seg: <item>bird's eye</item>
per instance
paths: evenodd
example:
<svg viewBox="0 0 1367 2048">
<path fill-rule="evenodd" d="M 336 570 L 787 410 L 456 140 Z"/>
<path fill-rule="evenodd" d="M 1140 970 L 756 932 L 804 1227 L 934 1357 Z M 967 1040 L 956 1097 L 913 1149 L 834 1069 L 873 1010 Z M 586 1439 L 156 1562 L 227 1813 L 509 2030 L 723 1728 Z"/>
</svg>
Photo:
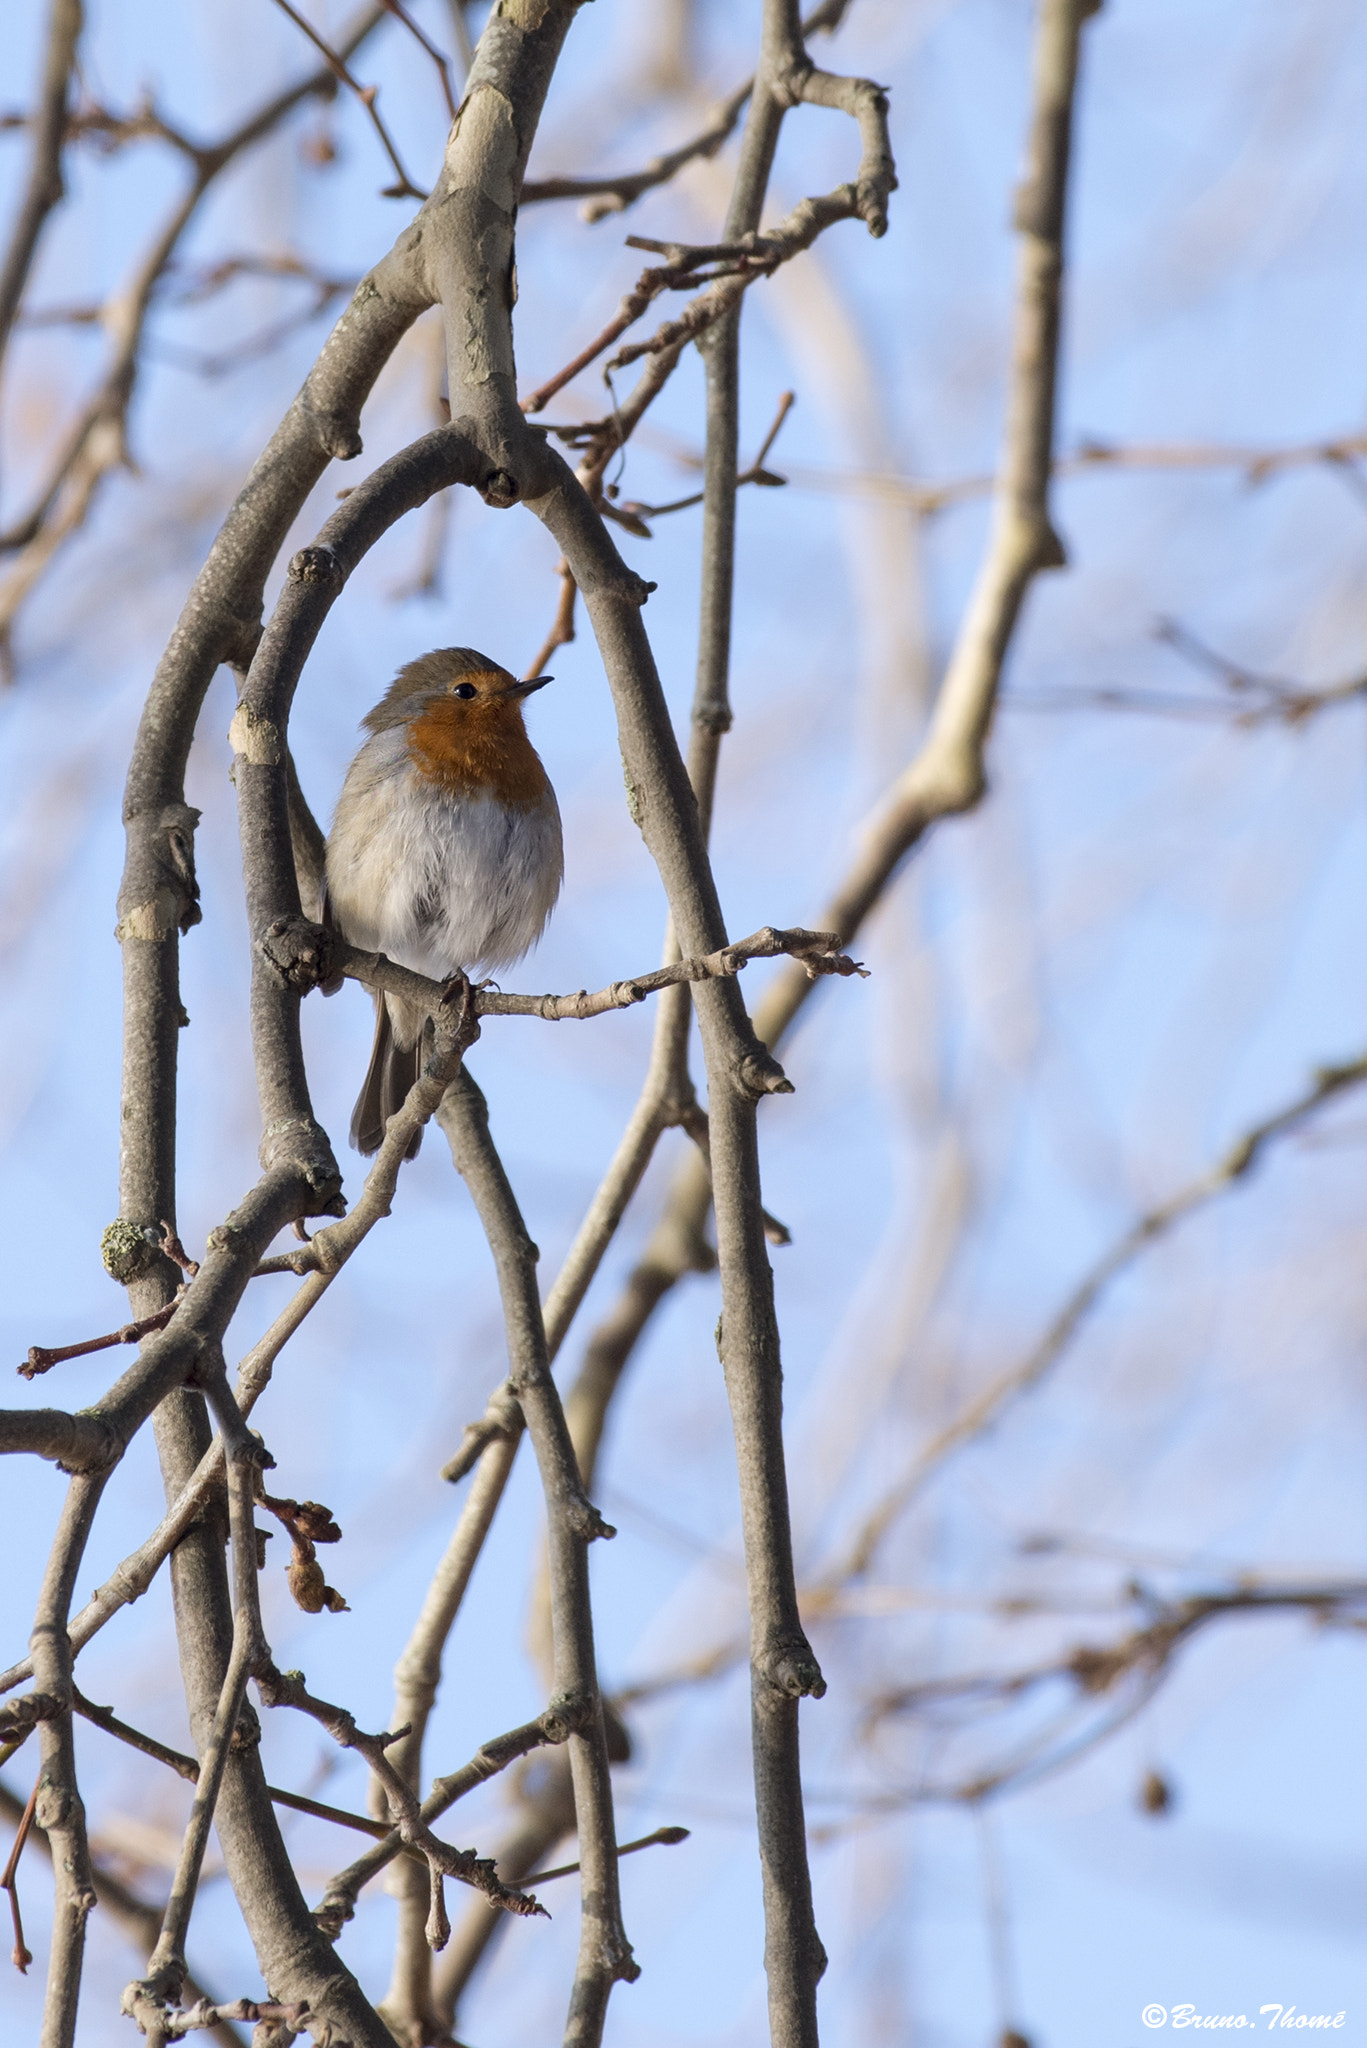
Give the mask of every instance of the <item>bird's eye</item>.
<svg viewBox="0 0 1367 2048">
<path fill-rule="evenodd" d="M 453 694 L 459 698 L 466 700 L 474 699 L 478 694 L 476 688 L 472 683 L 465 682 L 453 686 Z"/>
</svg>

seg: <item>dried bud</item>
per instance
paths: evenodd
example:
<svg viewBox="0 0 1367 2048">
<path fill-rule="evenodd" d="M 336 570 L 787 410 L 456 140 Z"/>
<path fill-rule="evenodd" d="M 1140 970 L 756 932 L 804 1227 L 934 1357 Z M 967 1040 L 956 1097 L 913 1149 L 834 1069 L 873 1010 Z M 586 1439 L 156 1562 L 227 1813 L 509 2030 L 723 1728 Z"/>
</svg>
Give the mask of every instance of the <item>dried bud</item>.
<svg viewBox="0 0 1367 2048">
<path fill-rule="evenodd" d="M 293 1520 L 298 1535 L 315 1543 L 327 1543 L 340 1542 L 343 1533 L 333 1519 L 331 1512 L 325 1505 L 309 1500 L 297 1504 Z"/>
<path fill-rule="evenodd" d="M 1160 1817 L 1170 1813 L 1174 1803 L 1174 1793 L 1170 1782 L 1155 1770 L 1151 1770 L 1145 1775 L 1140 1788 L 1138 1802 L 1142 1811 L 1152 1817 Z"/>
<path fill-rule="evenodd" d="M 316 1614 L 322 1612 L 326 1603 L 327 1589 L 323 1571 L 316 1559 L 296 1553 L 287 1569 L 287 1581 L 296 1603 L 305 1613 Z"/>
</svg>

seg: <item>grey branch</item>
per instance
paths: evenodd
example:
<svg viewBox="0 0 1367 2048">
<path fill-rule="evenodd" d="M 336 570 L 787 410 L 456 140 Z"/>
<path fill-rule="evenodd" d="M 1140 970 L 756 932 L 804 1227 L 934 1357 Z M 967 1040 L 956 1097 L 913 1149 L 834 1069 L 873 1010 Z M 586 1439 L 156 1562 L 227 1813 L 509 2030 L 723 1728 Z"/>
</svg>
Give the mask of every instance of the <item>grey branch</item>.
<svg viewBox="0 0 1367 2048">
<path fill-rule="evenodd" d="M 113 348 L 101 383 L 71 425 L 28 512 L 0 537 L 0 550 L 14 551 L 17 557 L 0 582 L 0 642 L 9 636 L 17 611 L 60 547 L 83 523 L 105 476 L 127 460 L 126 423 L 138 376 L 148 311 L 156 288 L 207 191 L 226 166 L 273 131 L 301 102 L 331 88 L 332 72 L 326 66 L 287 91 L 273 96 L 218 143 L 192 145 L 162 122 L 157 129 L 189 158 L 193 179 L 150 242 L 136 270 L 107 310 Z M 374 5 L 358 16 L 341 40 L 343 54 L 352 53 L 385 17 L 384 6 Z"/>
<path fill-rule="evenodd" d="M 1035 202 L 1022 209 L 1022 237 L 1006 443 L 998 476 L 992 535 L 925 740 L 900 778 L 860 830 L 860 850 L 819 919 L 849 946 L 911 851 L 937 822 L 980 802 L 986 786 L 984 755 L 1002 671 L 1028 582 L 1055 547 L 1048 502 L 1067 175 L 1067 151 L 1081 22 L 1090 10 L 1085 0 L 1045 0 L 1038 33 L 1033 144 Z M 661 1298 L 696 1265 L 711 1194 L 701 1163 L 690 1158 L 675 1176 L 665 1215 L 601 1336 L 618 1376 Z M 789 970 L 772 982 L 756 1011 L 757 1035 L 772 1049 L 783 1043 L 812 987 L 805 975 Z"/>
<path fill-rule="evenodd" d="M 871 1721 L 930 1708 L 943 1712 L 960 1701 L 980 1708 L 987 1700 L 1008 1703 L 1061 1680 L 1071 1683 L 1075 1701 L 995 1766 L 964 1781 L 928 1781 L 876 1801 L 884 1809 L 911 1803 L 975 1802 L 1040 1781 L 1098 1745 L 1131 1720 L 1149 1702 L 1168 1673 L 1177 1651 L 1202 1628 L 1229 1618 L 1301 1611 L 1317 1623 L 1362 1628 L 1367 1582 L 1341 1581 L 1282 1585 L 1249 1584 L 1164 1602 L 1140 1586 L 1131 1595 L 1147 1618 L 1119 1641 L 1106 1645 L 1080 1645 L 1061 1659 L 1010 1673 L 975 1675 L 914 1685 L 883 1694 L 870 1705 Z M 1077 1708 L 1101 1700 L 1112 1702 L 1100 1718 L 1078 1732 L 1069 1730 Z"/>
<path fill-rule="evenodd" d="M 491 1861 L 477 1857 L 476 1852 L 456 1850 L 433 1835 L 422 1818 L 419 1803 L 388 1760 L 387 1749 L 398 1737 L 390 1734 L 368 1735 L 358 1728 L 350 1711 L 311 1695 L 300 1672 L 282 1673 L 266 1658 L 255 1675 L 263 1701 L 268 1707 L 289 1706 L 315 1719 L 340 1746 L 360 1752 L 383 1783 L 401 1845 L 415 1850 L 427 1859 L 433 1875 L 434 1919 L 439 1920 L 440 1878 L 447 1875 L 482 1892 L 490 1903 L 519 1916 L 545 1915 L 536 1901 L 503 1886 Z M 434 1948 L 444 1946 L 444 1939 L 432 1939 Z"/>
<path fill-rule="evenodd" d="M 702 130 L 689 141 L 652 159 L 641 171 L 600 176 L 527 179 L 521 193 L 522 204 L 579 198 L 586 202 L 580 212 L 590 224 L 632 206 L 647 192 L 669 182 L 690 162 L 715 156 L 732 133 L 754 88 L 753 76 L 721 101 Z M 820 31 L 833 32 L 848 10 L 850 0 L 826 0 L 802 22 L 803 38 Z"/>
<path fill-rule="evenodd" d="M 609 1760 L 596 1668 L 587 1551 L 590 1541 L 613 1534 L 587 1498 L 551 1369 L 535 1271 L 536 1255 L 489 1132 L 486 1104 L 467 1072 L 444 1096 L 438 1117 L 483 1224 L 497 1269 L 507 1338 L 510 1386 L 522 1409 L 540 1470 L 547 1511 L 556 1708 L 569 1718 L 569 1756 L 582 1858 L 580 1951 L 565 2037 L 568 2048 L 593 2048 L 601 2037 L 611 1986 L 639 1975 L 621 1920 Z"/>
<path fill-rule="evenodd" d="M 543 1715 L 482 1745 L 473 1758 L 457 1772 L 435 1779 L 428 1795 L 422 1802 L 417 1816 L 425 1826 L 437 1819 L 466 1794 L 539 1747 L 567 1742 L 574 1722 L 587 1719 L 583 1709 L 568 1703 L 551 1706 Z M 315 1917 L 334 1940 L 351 1916 L 362 1887 L 396 1858 L 405 1848 L 404 1838 L 398 1828 L 378 1829 L 377 1846 L 330 1879 Z M 395 1749 L 404 1738 L 395 1738 Z"/>
<path fill-rule="evenodd" d="M 135 1893 L 96 1859 L 91 1862 L 97 1902 L 144 1955 L 150 1954 L 160 1929 L 161 1911 Z M 0 1782 L 0 1817 L 16 1828 L 23 1818 L 24 1802 Z M 221 2048 L 245 2048 L 244 2038 L 227 2019 L 220 2020 L 212 2031 Z M 197 2001 L 203 1999 L 213 2004 L 212 1995 L 205 1992 L 197 1977 L 187 1971 L 184 1990 Z M 35 1822 L 29 1838 L 50 1861 L 51 1847 L 45 1828 Z"/>
<path fill-rule="evenodd" d="M 84 1808 L 78 1785 L 70 1710 L 72 1656 L 66 1628 L 73 1591 L 104 1484 L 104 1475 L 74 1477 L 68 1488 L 37 1605 L 30 1650 L 39 1692 L 63 1701 L 63 1711 L 40 1722 L 41 1767 L 34 1811 L 51 1844 L 55 1895 L 43 2024 L 43 2048 L 73 2048 L 87 1921 L 96 1900 Z"/>
<path fill-rule="evenodd" d="M 474 1016 L 528 1016 L 550 1021 L 585 1020 L 637 1005 L 650 994 L 679 985 L 734 977 L 753 959 L 787 956 L 799 961 L 810 980 L 826 975 L 866 976 L 866 969 L 841 952 L 835 934 L 798 928 L 783 930 L 765 926 L 748 937 L 704 955 L 683 959 L 611 984 L 595 993 L 535 996 L 506 993 L 488 986 L 471 990 Z M 433 1012 L 443 999 L 442 985 L 388 960 L 386 956 L 354 948 L 318 927 L 281 919 L 267 928 L 262 946 L 277 973 L 295 989 L 326 981 L 331 973 L 354 979 L 373 990 L 392 993 Z"/>
<path fill-rule="evenodd" d="M 0 272 L 0 366 L 5 354 L 44 225 L 65 194 L 62 161 L 67 129 L 70 87 L 83 20 L 82 0 L 52 0 L 37 111 L 33 120 L 29 175 L 17 218 Z"/>
</svg>

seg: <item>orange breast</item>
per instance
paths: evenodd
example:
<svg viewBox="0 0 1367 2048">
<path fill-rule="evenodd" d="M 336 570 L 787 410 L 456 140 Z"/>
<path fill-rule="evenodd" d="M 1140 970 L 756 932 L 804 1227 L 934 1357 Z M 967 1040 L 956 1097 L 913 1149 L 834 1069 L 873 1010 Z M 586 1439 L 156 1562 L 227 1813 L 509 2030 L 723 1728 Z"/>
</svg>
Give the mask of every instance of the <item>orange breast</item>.
<svg viewBox="0 0 1367 2048">
<path fill-rule="evenodd" d="M 532 807 L 544 797 L 549 787 L 545 770 L 527 736 L 518 704 L 474 703 L 439 698 L 408 726 L 408 750 L 417 768 L 453 794 L 489 794 L 509 805 Z"/>
</svg>

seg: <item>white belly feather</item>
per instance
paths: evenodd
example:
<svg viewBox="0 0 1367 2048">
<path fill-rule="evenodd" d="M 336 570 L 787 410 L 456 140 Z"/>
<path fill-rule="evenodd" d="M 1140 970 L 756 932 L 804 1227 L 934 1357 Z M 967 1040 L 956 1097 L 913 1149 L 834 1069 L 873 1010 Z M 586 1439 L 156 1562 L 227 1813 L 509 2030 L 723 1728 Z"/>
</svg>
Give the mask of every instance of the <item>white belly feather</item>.
<svg viewBox="0 0 1367 2048">
<path fill-rule="evenodd" d="M 487 796 L 455 796 L 416 774 L 401 729 L 374 734 L 357 755 L 344 785 L 327 849 L 327 886 L 334 914 L 345 939 L 363 949 L 382 951 L 396 962 L 436 979 L 507 966 L 520 959 L 539 937 L 559 893 L 563 872 L 560 816 L 552 790 L 534 807 L 511 806 Z"/>
</svg>

